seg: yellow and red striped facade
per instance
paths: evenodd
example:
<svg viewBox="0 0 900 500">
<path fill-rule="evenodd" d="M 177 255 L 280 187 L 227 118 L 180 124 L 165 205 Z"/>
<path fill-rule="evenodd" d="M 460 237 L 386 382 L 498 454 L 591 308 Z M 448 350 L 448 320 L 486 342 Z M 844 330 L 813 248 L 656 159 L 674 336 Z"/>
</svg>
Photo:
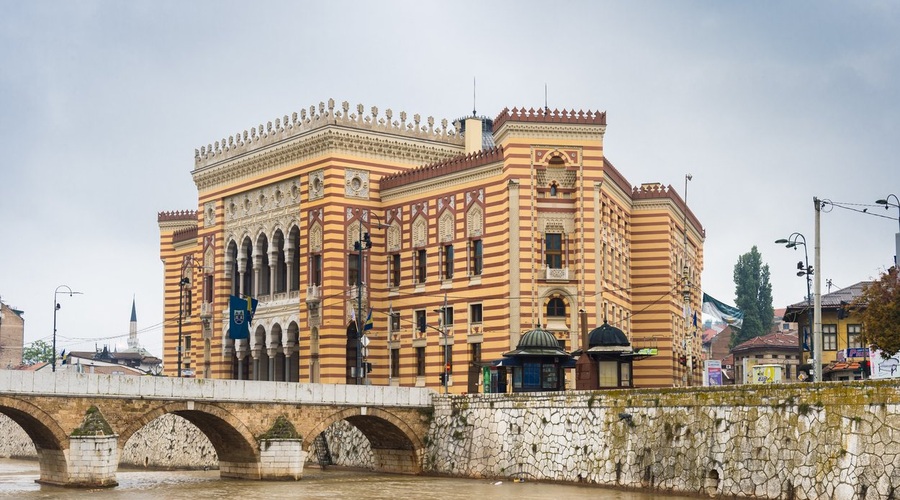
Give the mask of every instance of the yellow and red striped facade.
<svg viewBox="0 0 900 500">
<path fill-rule="evenodd" d="M 383 119 L 374 107 L 367 116 L 330 103 L 224 140 L 197 151 L 193 176 L 198 189 L 197 211 L 159 213 L 165 280 L 164 364 L 168 375 L 176 375 L 180 278 L 190 277 L 191 312 L 182 311 L 181 330 L 184 368 L 202 377 L 337 383 L 355 383 L 355 341 L 348 339 L 348 328 L 356 316 L 373 314 L 365 360 L 373 366 L 367 383 L 440 387 L 440 374 L 450 364 L 452 393 L 480 391 L 481 366 L 515 347 L 521 333 L 539 326 L 553 332 L 569 352 L 580 347 L 578 310 L 587 311 L 591 329 L 606 320 L 627 333 L 635 348 L 654 347 L 659 354 L 634 362 L 635 386 L 673 386 L 692 382 L 678 356 L 700 353 L 700 340 L 684 317 L 684 274 L 687 267 L 691 310 L 699 310 L 704 230 L 672 188 L 650 183 L 633 188 L 604 156 L 605 113 L 503 110 L 488 130 L 494 146 L 482 150 L 481 126 L 491 120 L 467 119 L 468 138 L 442 123 L 385 112 Z M 248 340 L 232 341 L 228 335 L 228 297 L 240 293 L 260 300 Z M 355 244 L 361 233 L 368 233 L 372 247 L 362 250 L 362 270 Z M 442 323 L 440 308 L 453 312 Z"/>
</svg>

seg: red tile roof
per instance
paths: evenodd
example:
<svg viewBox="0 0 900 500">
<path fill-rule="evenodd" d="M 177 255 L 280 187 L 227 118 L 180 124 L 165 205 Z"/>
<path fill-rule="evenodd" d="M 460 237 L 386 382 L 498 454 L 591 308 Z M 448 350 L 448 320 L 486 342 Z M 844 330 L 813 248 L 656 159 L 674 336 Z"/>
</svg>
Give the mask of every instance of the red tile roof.
<svg viewBox="0 0 900 500">
<path fill-rule="evenodd" d="M 753 338 L 742 343 L 734 348 L 731 352 L 740 351 L 762 348 L 799 348 L 799 340 L 796 332 L 785 333 L 777 332 L 771 334 Z"/>
</svg>

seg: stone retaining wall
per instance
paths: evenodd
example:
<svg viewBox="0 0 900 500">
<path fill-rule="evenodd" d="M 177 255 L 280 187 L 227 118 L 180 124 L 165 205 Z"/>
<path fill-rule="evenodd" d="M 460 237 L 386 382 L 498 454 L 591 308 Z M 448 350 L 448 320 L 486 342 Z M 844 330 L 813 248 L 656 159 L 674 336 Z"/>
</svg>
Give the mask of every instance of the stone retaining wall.
<svg viewBox="0 0 900 500">
<path fill-rule="evenodd" d="M 518 477 L 695 494 L 778 499 L 895 499 L 900 493 L 900 390 L 893 381 L 860 382 L 683 389 L 632 390 L 504 395 L 435 396 L 435 414 L 427 441 L 426 470 L 463 477 Z"/>
</svg>

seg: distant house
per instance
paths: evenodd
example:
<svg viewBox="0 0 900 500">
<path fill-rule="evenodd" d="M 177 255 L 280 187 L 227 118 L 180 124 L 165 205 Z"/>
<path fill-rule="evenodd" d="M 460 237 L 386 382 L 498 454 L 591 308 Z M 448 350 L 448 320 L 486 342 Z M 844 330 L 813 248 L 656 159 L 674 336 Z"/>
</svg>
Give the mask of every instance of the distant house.
<svg viewBox="0 0 900 500">
<path fill-rule="evenodd" d="M 703 334 L 703 347 L 708 359 L 715 360 L 722 360 L 730 354 L 730 346 L 731 338 L 734 333 L 731 326 L 727 326 L 720 331 L 712 329 L 706 330 Z"/>
<path fill-rule="evenodd" d="M 864 287 L 870 283 L 864 281 L 821 296 L 822 350 L 823 380 L 849 380 L 863 378 L 859 363 L 868 358 L 868 349 L 861 343 L 862 324 L 859 313 L 850 309 L 850 304 L 861 295 Z M 810 324 L 813 320 L 811 307 L 812 301 L 803 301 L 787 306 L 784 317 L 785 321 L 797 322 L 804 346 L 804 363 L 808 362 L 814 347 L 810 333 Z"/>
<path fill-rule="evenodd" d="M 130 349 L 123 352 L 110 351 L 107 346 L 98 351 L 75 351 L 67 354 L 57 369 L 63 368 L 68 371 L 74 370 L 80 373 L 111 373 L 131 375 L 159 374 L 160 370 L 161 359 L 151 355 L 144 350 L 139 348 L 135 350 Z"/>
<path fill-rule="evenodd" d="M 754 365 L 774 364 L 783 366 L 783 381 L 796 381 L 800 362 L 797 334 L 793 332 L 785 333 L 779 332 L 753 338 L 735 347 L 732 351 L 734 357 L 735 379 L 737 384 L 745 383 L 746 377 Z"/>
<path fill-rule="evenodd" d="M 0 303 L 0 369 L 11 369 L 21 364 L 22 358 L 24 338 L 24 312 L 1 302 Z"/>
</svg>

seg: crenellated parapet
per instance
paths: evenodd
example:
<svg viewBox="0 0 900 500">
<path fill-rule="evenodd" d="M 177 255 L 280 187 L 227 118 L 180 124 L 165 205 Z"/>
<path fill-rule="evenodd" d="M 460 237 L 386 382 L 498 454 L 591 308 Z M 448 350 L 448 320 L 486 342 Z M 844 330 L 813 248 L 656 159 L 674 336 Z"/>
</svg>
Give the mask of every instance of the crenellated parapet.
<svg viewBox="0 0 900 500">
<path fill-rule="evenodd" d="M 170 231 L 178 233 L 191 230 L 196 232 L 198 225 L 198 211 L 194 210 L 179 210 L 173 211 L 158 212 L 158 225 L 161 231 Z"/>
<path fill-rule="evenodd" d="M 320 102 L 318 107 L 313 106 L 268 122 L 221 139 L 195 150 L 195 169 L 249 152 L 331 125 L 342 126 L 367 131 L 373 131 L 432 141 L 461 145 L 462 137 L 446 118 L 436 125 L 434 117 L 429 116 L 423 121 L 419 114 L 413 114 L 411 122 L 405 110 L 395 116 L 391 109 L 387 109 L 383 116 L 379 115 L 379 109 L 373 105 L 367 114 L 363 105 L 358 103 L 354 113 L 347 101 L 342 102 L 340 109 L 336 109 L 334 99 L 329 99 L 328 103 Z"/>
<path fill-rule="evenodd" d="M 632 191 L 632 200 L 638 200 L 661 199 L 670 199 L 678 209 L 686 213 L 691 222 L 704 239 L 707 234 L 699 221 L 677 192 L 671 185 L 665 186 L 660 183 L 645 183 L 638 187 L 634 187 Z"/>
<path fill-rule="evenodd" d="M 434 163 L 382 178 L 380 185 L 381 189 L 389 189 L 413 182 L 420 181 L 461 171 L 474 167 L 496 162 L 503 161 L 503 147 L 496 147 L 491 149 L 477 151 L 466 155 L 462 155 L 440 162 Z"/>
<path fill-rule="evenodd" d="M 544 123 L 578 124 L 591 125 L 606 125 L 606 112 L 576 110 L 552 110 L 541 108 L 537 109 L 531 108 L 527 110 L 523 108 L 514 108 L 511 110 L 505 107 L 497 116 L 493 123 L 493 130 L 499 130 L 505 122 L 510 121 Z"/>
<path fill-rule="evenodd" d="M 158 212 L 158 222 L 167 222 L 186 221 L 197 222 L 197 210 L 177 210 L 175 211 L 170 211 Z"/>
</svg>

